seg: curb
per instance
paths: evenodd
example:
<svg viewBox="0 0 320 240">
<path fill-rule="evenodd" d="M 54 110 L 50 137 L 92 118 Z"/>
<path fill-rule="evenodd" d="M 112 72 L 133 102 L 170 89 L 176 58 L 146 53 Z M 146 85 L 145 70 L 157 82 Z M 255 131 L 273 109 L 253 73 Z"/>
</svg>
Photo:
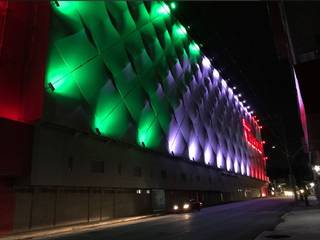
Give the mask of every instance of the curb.
<svg viewBox="0 0 320 240">
<path fill-rule="evenodd" d="M 294 207 L 292 206 L 290 210 L 286 212 L 285 212 L 279 216 L 279 220 L 277 224 L 272 228 L 274 229 L 266 230 L 257 235 L 254 239 L 255 240 L 263 240 L 270 239 L 272 238 L 267 238 L 268 235 L 271 235 L 276 233 L 276 230 L 277 226 L 284 222 L 286 217 L 291 213 Z"/>
<path fill-rule="evenodd" d="M 289 230 L 279 228 L 280 225 L 285 223 L 287 218 L 298 213 L 302 211 L 309 211 L 320 210 L 318 206 L 313 204 L 307 207 L 296 202 L 292 207 L 291 210 L 282 214 L 280 218 L 280 222 L 271 230 L 267 230 L 262 232 L 258 235 L 256 237 L 254 240 L 278 239 L 290 239 L 295 240 L 306 239 L 310 240 L 315 239 L 319 239 L 319 235 L 314 238 L 315 237 L 310 235 L 306 236 L 298 235 Z"/>
<path fill-rule="evenodd" d="M 0 240 L 10 240 L 39 239 L 45 237 L 51 237 L 55 236 L 73 234 L 77 233 L 81 233 L 93 230 L 100 229 L 112 225 L 116 224 L 136 221 L 160 216 L 165 215 L 162 213 L 157 213 L 159 214 L 154 214 L 138 216 L 134 217 L 122 218 L 113 220 L 109 220 L 101 222 L 90 223 L 84 224 L 73 225 L 58 227 L 48 228 L 39 230 L 35 230 L 26 232 L 15 233 L 5 236 L 0 236 Z"/>
</svg>

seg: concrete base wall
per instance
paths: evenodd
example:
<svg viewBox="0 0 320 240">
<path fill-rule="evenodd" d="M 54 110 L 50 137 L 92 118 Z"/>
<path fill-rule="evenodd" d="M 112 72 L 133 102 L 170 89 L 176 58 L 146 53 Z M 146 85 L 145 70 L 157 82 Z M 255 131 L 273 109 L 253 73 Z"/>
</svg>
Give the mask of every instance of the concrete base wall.
<svg viewBox="0 0 320 240">
<path fill-rule="evenodd" d="M 266 183 L 237 173 L 232 173 L 214 166 L 208 166 L 201 162 L 191 161 L 187 159 L 176 158 L 169 155 L 162 154 L 122 143 L 79 132 L 74 130 L 48 124 L 42 124 L 35 127 L 35 133 L 31 175 L 30 178 L 30 185 L 37 186 L 62 186 L 97 187 L 117 189 L 164 189 L 209 191 L 232 192 L 243 191 L 247 188 L 259 188 Z"/>
<path fill-rule="evenodd" d="M 19 188 L 15 189 L 16 203 L 15 210 L 13 231 L 18 232 L 44 228 L 82 223 L 97 222 L 117 218 L 124 217 L 147 214 L 152 212 L 151 207 L 151 196 L 144 191 L 139 194 L 134 190 L 111 190 L 99 188 L 59 187 L 45 187 L 35 187 Z"/>
<path fill-rule="evenodd" d="M 92 188 L 66 187 L 31 187 L 19 188 L 15 189 L 16 203 L 14 221 L 13 232 L 21 232 L 45 228 L 83 223 L 98 222 L 117 218 L 149 214 L 153 213 L 152 204 L 152 197 L 153 191 L 142 189 L 140 194 L 134 189 L 114 189 Z M 244 200 L 254 197 L 259 197 L 260 194 L 258 189 L 251 189 L 255 194 L 246 196 L 243 192 L 232 192 L 198 191 L 189 191 L 169 190 L 165 191 L 165 208 L 163 211 L 170 210 L 174 203 L 181 201 L 185 201 L 192 198 L 202 200 L 205 206 L 209 206 L 223 202 Z"/>
</svg>

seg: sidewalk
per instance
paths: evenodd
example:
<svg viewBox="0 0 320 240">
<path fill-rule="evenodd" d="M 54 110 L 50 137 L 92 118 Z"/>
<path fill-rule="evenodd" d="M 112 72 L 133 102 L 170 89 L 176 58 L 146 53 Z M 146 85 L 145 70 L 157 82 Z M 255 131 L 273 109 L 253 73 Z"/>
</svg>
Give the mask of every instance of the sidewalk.
<svg viewBox="0 0 320 240">
<path fill-rule="evenodd" d="M 11 234 L 7 236 L 0 236 L 0 240 L 20 240 L 40 239 L 46 237 L 53 237 L 61 235 L 65 235 L 75 233 L 80 233 L 98 229 L 101 228 L 105 228 L 111 225 L 131 222 L 146 219 L 163 215 L 159 213 L 158 214 L 154 214 L 132 217 L 115 219 L 101 222 L 89 223 L 57 227 L 45 229 L 37 230 L 26 232 Z"/>
<path fill-rule="evenodd" d="M 276 226 L 273 231 L 266 231 L 260 234 L 255 240 L 279 239 L 302 240 L 320 240 L 320 206 L 315 198 L 311 196 L 309 198 L 310 207 L 306 207 L 304 202 L 298 202 L 296 206 L 293 209 L 293 210 L 285 214 L 282 218 L 283 222 Z"/>
</svg>

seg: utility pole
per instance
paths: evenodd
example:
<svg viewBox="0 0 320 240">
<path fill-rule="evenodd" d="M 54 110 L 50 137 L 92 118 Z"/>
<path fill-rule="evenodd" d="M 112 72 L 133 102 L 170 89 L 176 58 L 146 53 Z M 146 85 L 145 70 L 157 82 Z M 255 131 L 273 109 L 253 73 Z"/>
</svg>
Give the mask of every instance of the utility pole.
<svg viewBox="0 0 320 240">
<path fill-rule="evenodd" d="M 302 148 L 303 146 L 300 147 L 295 153 L 291 155 L 289 152 L 287 140 L 286 135 L 286 130 L 284 125 L 283 124 L 283 120 L 284 119 L 280 118 L 281 123 L 280 121 L 282 131 L 281 136 L 282 134 L 282 139 L 284 146 L 284 152 L 281 152 L 285 155 L 287 162 L 289 172 L 288 176 L 289 184 L 292 189 L 294 194 L 295 200 L 296 202 L 298 199 L 298 198 L 296 190 L 296 181 L 295 176 L 293 173 L 292 165 L 292 161 L 296 155 Z"/>
<path fill-rule="evenodd" d="M 285 136 L 284 137 L 284 141 L 285 155 L 287 160 L 288 168 L 289 172 L 288 177 L 290 187 L 293 189 L 295 200 L 297 201 L 298 199 L 296 191 L 296 184 L 295 177 L 293 173 L 291 161 L 292 156 L 289 153 L 288 147 L 287 146 L 287 142 Z"/>
</svg>

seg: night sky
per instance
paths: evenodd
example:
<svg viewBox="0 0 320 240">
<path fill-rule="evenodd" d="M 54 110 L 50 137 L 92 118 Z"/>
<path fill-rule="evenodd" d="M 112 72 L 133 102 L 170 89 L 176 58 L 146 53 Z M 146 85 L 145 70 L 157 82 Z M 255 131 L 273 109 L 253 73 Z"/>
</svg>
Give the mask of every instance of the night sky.
<svg viewBox="0 0 320 240">
<path fill-rule="evenodd" d="M 286 140 L 290 154 L 298 153 L 292 161 L 293 167 L 298 183 L 310 175 L 307 169 L 307 155 L 298 149 L 302 146 L 302 133 L 296 99 L 294 82 L 290 72 L 288 62 L 279 59 L 276 51 L 273 33 L 271 27 L 266 2 L 213 2 L 208 1 L 200 2 L 177 2 L 176 16 L 186 26 L 190 26 L 189 33 L 198 43 L 203 45 L 202 49 L 207 56 L 213 58 L 213 64 L 223 71 L 223 77 L 229 80 L 229 86 L 237 86 L 237 91 L 243 95 L 247 102 L 255 112 L 263 127 L 263 137 L 266 141 L 265 150 L 269 158 L 267 166 L 268 175 L 272 178 L 287 177 L 288 171 L 288 164 L 284 154 Z M 272 145 L 276 145 L 276 149 L 271 149 Z"/>
</svg>

